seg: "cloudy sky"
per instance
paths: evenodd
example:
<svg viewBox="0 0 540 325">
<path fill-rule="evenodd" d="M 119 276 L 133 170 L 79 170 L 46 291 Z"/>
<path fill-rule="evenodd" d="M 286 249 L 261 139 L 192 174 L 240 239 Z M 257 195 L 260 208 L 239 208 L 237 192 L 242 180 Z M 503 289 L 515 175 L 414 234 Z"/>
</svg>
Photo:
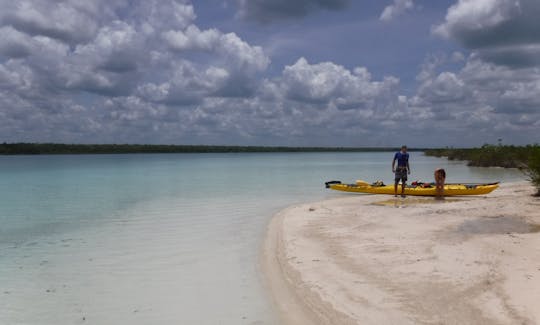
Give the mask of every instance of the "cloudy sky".
<svg viewBox="0 0 540 325">
<path fill-rule="evenodd" d="M 540 0 L 200 0 L 0 0 L 0 142 L 139 143 L 322 146 L 393 146 L 406 143 L 410 146 L 471 146 L 497 142 L 500 137 L 504 143 L 521 144 L 540 142 Z"/>
</svg>

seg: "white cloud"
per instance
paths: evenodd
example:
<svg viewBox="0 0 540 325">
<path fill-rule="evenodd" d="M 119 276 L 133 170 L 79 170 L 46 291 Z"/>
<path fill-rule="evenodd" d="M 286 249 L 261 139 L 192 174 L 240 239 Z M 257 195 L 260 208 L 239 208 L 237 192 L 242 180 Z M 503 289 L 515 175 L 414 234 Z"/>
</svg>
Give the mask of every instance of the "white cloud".
<svg viewBox="0 0 540 325">
<path fill-rule="evenodd" d="M 193 6 L 189 1 L 175 0 L 163 0 L 159 1 L 153 0 L 144 1 L 138 0 L 136 1 L 130 1 L 131 5 L 129 9 L 131 19 L 143 26 L 147 33 L 150 32 L 157 32 L 159 33 L 165 30 L 178 29 L 184 29 L 193 23 L 196 18 L 195 10 Z"/>
<path fill-rule="evenodd" d="M 221 38 L 220 50 L 230 58 L 231 58 L 238 64 L 241 69 L 251 70 L 251 69 L 260 71 L 266 69 L 271 60 L 264 54 L 263 49 L 259 46 L 251 46 L 238 37 L 235 33 L 226 33 Z"/>
<path fill-rule="evenodd" d="M 470 136 L 475 145 L 491 141 L 495 138 L 504 135 L 524 143 L 529 143 L 538 137 L 538 130 L 534 123 L 540 119 L 540 99 L 538 92 L 540 85 L 540 70 L 536 68 L 528 68 L 516 69 L 487 62 L 472 54 L 467 60 L 463 68 L 457 72 L 443 71 L 439 73 L 432 73 L 423 78 L 417 94 L 409 101 L 412 106 L 428 108 L 433 113 L 432 124 L 450 133 L 463 132 L 462 138 Z"/>
<path fill-rule="evenodd" d="M 3 91 L 10 92 L 22 92 L 31 90 L 34 82 L 34 76 L 33 71 L 29 68 L 25 66 L 20 66 L 15 62 L 11 61 L 4 64 L 0 65 L 0 86 Z"/>
<path fill-rule="evenodd" d="M 495 1 L 479 1 L 476 17 L 486 27 L 477 30 L 464 13 L 448 15 L 443 25 L 449 36 L 468 46 L 460 53 L 431 56 L 422 66 L 417 78 L 418 90 L 402 93 L 399 79 L 393 76 L 381 77 L 370 73 L 367 67 L 347 67 L 334 62 L 310 62 L 304 58 L 294 58 L 290 65 L 268 69 L 271 61 L 264 49 L 245 40 L 236 33 L 228 33 L 216 28 L 202 29 L 198 24 L 193 6 L 185 1 L 161 0 L 133 1 L 122 0 L 64 1 L 42 0 L 17 2 L 0 0 L 3 9 L 0 15 L 0 135 L 5 141 L 136 142 L 320 145 L 388 145 L 403 137 L 426 144 L 449 144 L 446 139 L 470 137 L 481 144 L 502 133 L 521 142 L 538 139 L 540 92 L 540 72 L 538 64 L 518 65 L 498 64 L 503 57 L 507 63 L 512 53 L 527 53 L 532 58 L 538 49 L 534 32 L 518 39 L 516 44 L 495 37 L 498 26 L 509 26 L 518 31 L 512 11 L 500 11 L 502 19 L 483 16 L 481 7 L 491 14 Z M 88 25 L 87 29 L 61 18 L 68 13 Z M 533 2 L 521 0 L 520 8 L 533 8 Z M 472 29 L 481 41 L 469 43 Z M 528 18 L 520 22 L 531 28 L 536 23 Z M 496 45 L 483 45 L 490 39 L 496 39 Z M 296 4 L 282 3 L 289 10 Z M 32 9 L 21 13 L 21 5 Z"/>
<path fill-rule="evenodd" d="M 265 70 L 270 61 L 261 47 L 250 45 L 234 33 L 223 33 L 216 29 L 201 30 L 193 23 L 196 16 L 192 5 L 179 0 L 129 2 L 122 0 L 103 1 L 88 3 L 72 0 L 62 2 L 25 0 L 17 3 L 2 1 L 5 5 L 0 19 L 0 55 L 9 58 L 21 58 L 20 66 L 29 67 L 37 79 L 47 83 L 42 85 L 36 82 L 35 86 L 41 88 L 85 91 L 106 96 L 127 95 L 141 85 L 149 82 L 144 79 L 152 79 L 154 84 L 162 84 L 170 81 L 161 79 L 168 74 L 170 67 L 186 60 L 181 53 L 172 53 L 170 49 L 207 52 L 208 62 L 192 62 L 204 71 L 209 71 L 208 79 L 214 78 L 217 71 L 234 79 L 241 93 L 256 85 L 252 79 L 255 73 Z M 232 93 L 235 85 L 231 85 L 224 95 Z M 63 15 L 71 15 L 69 19 L 62 19 Z"/>
<path fill-rule="evenodd" d="M 446 38 L 454 39 L 467 48 L 474 51 L 486 61 L 498 64 L 517 67 L 524 66 L 536 66 L 540 65 L 540 25 L 538 17 L 540 13 L 540 1 L 534 0 L 460 0 L 450 7 L 446 15 L 445 22 L 433 28 L 433 33 Z"/>
<path fill-rule="evenodd" d="M 214 49 L 218 43 L 222 34 L 217 29 L 209 29 L 202 32 L 196 25 L 190 25 L 185 31 L 179 30 L 178 31 L 170 30 L 162 34 L 165 41 L 167 41 L 171 47 L 177 50 L 201 50 L 210 51 Z"/>
<path fill-rule="evenodd" d="M 432 79 L 430 78 L 424 81 L 421 85 L 418 91 L 418 95 L 429 101 L 434 106 L 440 103 L 455 103 L 462 102 L 466 93 L 465 82 L 456 76 L 456 74 L 451 72 L 446 71 L 441 73 Z"/>
<path fill-rule="evenodd" d="M 455 120 L 456 128 L 468 131 L 474 130 L 494 138 L 502 135 L 509 136 L 523 143 L 538 141 L 538 126 L 536 122 L 540 120 L 540 98 L 538 94 L 540 82 L 540 33 L 540 21 L 538 17 L 540 10 L 540 2 L 533 0 L 459 0 L 456 4 L 449 8 L 444 22 L 433 29 L 434 34 L 456 40 L 467 49 L 471 51 L 462 69 L 457 72 L 444 71 L 437 74 L 433 72 L 423 79 L 416 101 L 432 108 L 438 118 L 447 118 Z"/>
<path fill-rule="evenodd" d="M 182 61 L 174 64 L 170 73 L 165 79 L 167 80 L 159 84 L 151 83 L 146 83 L 139 86 L 137 90 L 138 95 L 148 101 L 180 105 L 186 105 L 200 103 L 207 97 L 212 97 L 219 96 L 220 91 L 228 80 L 231 74 L 225 69 L 211 66 L 202 70 L 187 61 Z"/>
<path fill-rule="evenodd" d="M 482 30 L 493 28 L 510 19 L 515 15 L 520 13 L 520 2 L 513 0 L 459 0 L 459 2 L 449 8 L 446 17 L 446 22 L 436 27 L 434 32 L 442 36 L 451 36 L 451 34 L 469 31 Z"/>
<path fill-rule="evenodd" d="M 17 58 L 24 57 L 30 55 L 33 51 L 33 41 L 31 37 L 14 29 L 10 26 L 5 26 L 0 28 L 0 55 L 2 55 L 11 58 Z"/>
<path fill-rule="evenodd" d="M 234 33 L 230 33 L 224 34 L 215 29 L 210 29 L 202 31 L 194 25 L 190 25 L 186 30 L 170 30 L 163 33 L 162 36 L 172 49 L 180 51 L 190 50 L 201 51 L 215 51 L 223 55 L 227 58 L 239 68 L 247 72 L 260 71 L 266 69 L 270 61 L 260 46 L 252 46 L 244 41 Z"/>
<path fill-rule="evenodd" d="M 407 11 L 414 9 L 414 4 L 413 0 L 394 0 L 393 4 L 386 6 L 380 16 L 379 19 L 383 21 L 390 21 L 403 14 Z"/>
<path fill-rule="evenodd" d="M 324 62 L 316 64 L 309 64 L 305 58 L 301 58 L 294 64 L 284 68 L 281 86 L 285 91 L 288 98 L 303 101 L 326 104 L 330 103 L 336 107 L 344 109 L 351 108 L 362 108 L 371 107 L 374 103 L 396 87 L 399 82 L 396 78 L 390 77 L 379 82 L 371 81 L 371 76 L 367 69 L 360 67 L 356 68 L 352 71 L 331 62 Z"/>
<path fill-rule="evenodd" d="M 108 12 L 102 10 L 98 13 L 95 6 L 85 5 L 80 2 L 75 0 L 59 1 L 49 1 L 27 0 L 16 1 L 2 0 L 0 4 L 2 8 L 2 13 L 0 13 L 0 23 L 3 25 L 10 25 L 16 29 L 32 36 L 44 36 L 60 40 L 71 43 L 83 42 L 91 39 L 99 27 L 100 19 L 109 19 L 113 18 L 110 14 L 116 9 L 125 6 L 125 1 L 112 0 L 107 2 L 101 0 L 95 1 L 97 6 L 101 5 L 112 10 Z"/>
<path fill-rule="evenodd" d="M 90 65 L 94 68 L 115 72 L 127 72 L 136 69 L 140 56 L 139 49 L 145 43 L 139 41 L 139 37 L 134 27 L 122 21 L 113 21 L 111 24 L 100 28 L 95 38 L 92 42 L 77 46 L 73 51 L 72 56 L 77 59 L 75 64 L 80 65 Z"/>
<path fill-rule="evenodd" d="M 134 135 L 142 128 L 145 136 L 160 128 L 176 129 L 181 119 L 189 119 L 191 112 L 205 110 L 196 107 L 214 98 L 232 101 L 234 96 L 242 97 L 251 96 L 258 86 L 257 74 L 268 68 L 269 60 L 261 47 L 251 45 L 234 33 L 224 33 L 217 29 L 201 30 L 195 23 L 196 16 L 192 5 L 186 1 L 170 0 L 129 1 L 125 0 L 99 0 L 88 2 L 73 0 L 58 1 L 48 0 L 24 0 L 17 2 L 0 0 L 0 114 L 3 118 L 0 135 L 5 139 L 36 141 L 58 140 L 73 141 L 90 138 L 109 137 L 107 141 L 115 141 L 116 137 Z M 91 127 L 80 125 L 85 120 Z M 177 113 L 179 108 L 183 108 L 181 116 Z M 179 133 L 171 132 L 171 139 Z M 154 139 L 164 136 L 153 134 Z"/>
</svg>

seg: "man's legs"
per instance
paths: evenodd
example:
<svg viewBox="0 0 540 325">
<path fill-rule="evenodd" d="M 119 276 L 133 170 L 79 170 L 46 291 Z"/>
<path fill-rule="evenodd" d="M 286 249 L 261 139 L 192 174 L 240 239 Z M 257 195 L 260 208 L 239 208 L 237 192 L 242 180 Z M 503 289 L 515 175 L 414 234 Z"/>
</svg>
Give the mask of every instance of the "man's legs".
<svg viewBox="0 0 540 325">
<path fill-rule="evenodd" d="M 395 182 L 394 183 L 394 194 L 396 198 L 397 196 L 397 190 L 399 182 L 401 178 L 401 176 L 399 172 L 399 169 L 396 169 L 395 172 L 394 178 Z"/>
<path fill-rule="evenodd" d="M 397 190 L 399 182 L 400 181 L 402 182 L 401 195 L 402 196 L 404 196 L 404 192 L 407 180 L 406 173 L 404 173 L 400 170 L 397 170 L 395 175 L 394 192 L 394 193 L 397 198 Z"/>
<path fill-rule="evenodd" d="M 404 195 L 407 179 L 407 170 L 402 170 L 401 179 L 402 185 L 401 196 L 404 197 L 405 197 L 405 193 Z"/>
</svg>

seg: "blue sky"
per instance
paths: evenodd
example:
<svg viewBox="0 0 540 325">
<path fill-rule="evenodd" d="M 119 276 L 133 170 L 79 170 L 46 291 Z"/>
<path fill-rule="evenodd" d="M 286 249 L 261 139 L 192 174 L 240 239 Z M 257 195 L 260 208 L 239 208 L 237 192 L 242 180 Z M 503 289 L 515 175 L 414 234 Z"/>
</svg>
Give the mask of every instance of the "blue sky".
<svg viewBox="0 0 540 325">
<path fill-rule="evenodd" d="M 472 146 L 498 142 L 499 137 L 507 144 L 524 144 L 540 142 L 540 19 L 540 3 L 536 0 L 460 0 L 438 1 L 400 0 L 377 1 L 327 0 L 220 0 L 197 1 L 179 0 L 96 0 L 91 2 L 76 0 L 0 0 L 0 142 L 139 143 L 322 146 L 395 146 L 406 142 L 410 147 L 441 146 Z"/>
</svg>

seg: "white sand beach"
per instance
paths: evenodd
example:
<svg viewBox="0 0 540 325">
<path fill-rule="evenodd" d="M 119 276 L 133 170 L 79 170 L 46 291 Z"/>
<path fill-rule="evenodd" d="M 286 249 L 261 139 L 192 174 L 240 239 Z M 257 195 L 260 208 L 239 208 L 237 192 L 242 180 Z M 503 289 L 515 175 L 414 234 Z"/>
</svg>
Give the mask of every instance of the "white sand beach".
<svg viewBox="0 0 540 325">
<path fill-rule="evenodd" d="M 378 195 L 349 195 L 320 202 L 290 207 L 274 217 L 270 224 L 262 256 L 263 271 L 284 324 L 540 324 L 540 199 L 531 196 L 534 190 L 526 181 L 503 185 L 489 196 L 448 198 L 444 201 L 436 201 L 432 198 L 408 197 L 404 199 Z"/>
</svg>

